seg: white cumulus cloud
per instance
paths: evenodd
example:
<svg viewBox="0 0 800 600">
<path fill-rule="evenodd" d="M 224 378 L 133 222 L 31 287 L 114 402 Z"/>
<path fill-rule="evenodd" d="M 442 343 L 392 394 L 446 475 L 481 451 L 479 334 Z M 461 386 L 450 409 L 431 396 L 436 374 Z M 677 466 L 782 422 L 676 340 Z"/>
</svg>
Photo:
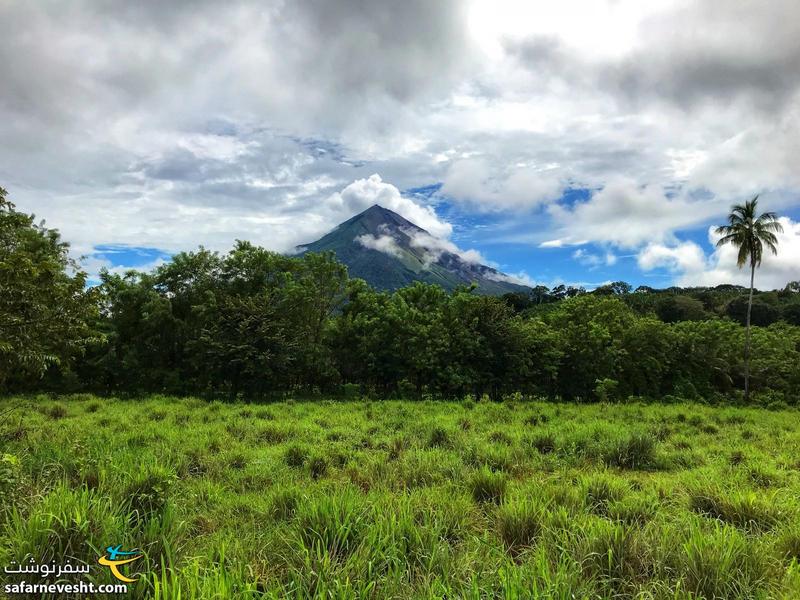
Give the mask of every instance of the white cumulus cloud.
<svg viewBox="0 0 800 600">
<path fill-rule="evenodd" d="M 356 242 L 367 248 L 382 252 L 391 256 L 400 257 L 402 252 L 395 239 L 390 235 L 382 235 L 378 236 L 371 234 L 365 234 L 355 238 Z"/>
<path fill-rule="evenodd" d="M 329 197 L 327 202 L 330 206 L 343 209 L 345 213 L 356 214 L 376 204 L 393 211 L 437 237 L 449 237 L 452 232 L 452 225 L 439 219 L 433 208 L 421 205 L 409 198 L 402 196 L 398 188 L 391 184 L 384 182 L 379 174 L 374 174 L 367 178 L 356 180 L 342 190 Z"/>
<path fill-rule="evenodd" d="M 748 286 L 750 274 L 748 264 L 740 269 L 737 265 L 737 249 L 729 244 L 715 249 L 710 255 L 706 255 L 700 246 L 690 240 L 671 245 L 657 244 L 647 245 L 636 258 L 641 269 L 647 271 L 657 268 L 665 268 L 676 275 L 678 285 L 687 286 L 713 286 L 721 284 L 730 283 Z M 761 266 L 756 270 L 755 283 L 756 287 L 762 289 L 781 289 L 790 281 L 800 280 L 800 223 L 785 217 L 780 219 L 784 231 L 778 235 L 778 254 L 764 253 Z M 708 231 L 709 242 L 715 245 L 719 237 L 711 226 Z"/>
</svg>

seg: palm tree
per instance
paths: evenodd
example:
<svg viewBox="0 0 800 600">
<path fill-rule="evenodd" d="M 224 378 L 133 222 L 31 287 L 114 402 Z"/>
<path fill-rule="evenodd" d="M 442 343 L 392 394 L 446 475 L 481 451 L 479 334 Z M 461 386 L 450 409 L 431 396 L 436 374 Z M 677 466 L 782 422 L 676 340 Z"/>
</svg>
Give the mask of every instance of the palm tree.
<svg viewBox="0 0 800 600">
<path fill-rule="evenodd" d="M 749 261 L 751 273 L 749 295 L 746 322 L 746 334 L 744 354 L 745 364 L 745 401 L 749 400 L 750 352 L 750 334 L 751 312 L 754 288 L 754 277 L 755 269 L 761 264 L 764 245 L 776 256 L 778 239 L 775 234 L 783 232 L 783 228 L 777 219 L 777 214 L 770 212 L 766 212 L 756 217 L 758 194 L 751 200 L 746 202 L 742 205 L 734 205 L 728 218 L 729 224 L 717 227 L 716 233 L 722 236 L 717 243 L 717 248 L 730 243 L 738 248 L 737 264 L 740 269 Z"/>
</svg>

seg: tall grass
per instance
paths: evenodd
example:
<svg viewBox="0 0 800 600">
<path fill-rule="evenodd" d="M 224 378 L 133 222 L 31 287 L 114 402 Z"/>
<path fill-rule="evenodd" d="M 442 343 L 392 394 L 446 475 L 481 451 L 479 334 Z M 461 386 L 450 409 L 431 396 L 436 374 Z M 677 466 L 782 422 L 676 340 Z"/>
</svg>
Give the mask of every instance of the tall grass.
<svg viewBox="0 0 800 600">
<path fill-rule="evenodd" d="M 26 399 L 35 408 L 0 426 L 0 562 L 69 559 L 92 566 L 91 580 L 110 583 L 108 573 L 94 566 L 107 545 L 143 550 L 134 598 L 473 598 L 790 599 L 798 597 L 800 546 L 800 421 L 798 412 L 684 404 L 607 406 L 488 401 L 442 402 L 292 401 L 259 406 L 164 397 L 124 400 L 82 397 Z"/>
</svg>

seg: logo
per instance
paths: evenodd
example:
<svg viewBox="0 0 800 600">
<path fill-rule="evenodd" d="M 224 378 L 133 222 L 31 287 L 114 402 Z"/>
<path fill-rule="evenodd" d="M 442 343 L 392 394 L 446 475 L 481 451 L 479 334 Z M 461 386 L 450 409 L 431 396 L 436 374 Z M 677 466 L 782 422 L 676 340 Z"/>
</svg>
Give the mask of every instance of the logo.
<svg viewBox="0 0 800 600">
<path fill-rule="evenodd" d="M 98 564 L 109 567 L 113 575 L 119 580 L 128 583 L 136 582 L 136 578 L 130 578 L 125 576 L 120 572 L 119 567 L 126 564 L 131 563 L 144 555 L 136 549 L 129 551 L 120 551 L 121 545 L 114 547 L 110 546 L 106 548 L 107 555 L 101 556 L 98 560 Z M 119 557 L 129 557 L 127 558 L 117 558 Z"/>
</svg>

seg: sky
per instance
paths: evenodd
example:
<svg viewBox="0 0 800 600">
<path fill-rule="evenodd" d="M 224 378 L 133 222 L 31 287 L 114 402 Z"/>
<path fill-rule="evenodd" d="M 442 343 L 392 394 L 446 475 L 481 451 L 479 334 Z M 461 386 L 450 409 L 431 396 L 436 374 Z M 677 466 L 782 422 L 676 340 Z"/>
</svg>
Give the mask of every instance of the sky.
<svg viewBox="0 0 800 600">
<path fill-rule="evenodd" d="M 765 257 L 755 283 L 765 290 L 800 278 L 800 6 L 796 0 L 749 1 L 573 0 L 538 2 L 503 0 L 419 0 L 253 1 L 0 0 L 0 182 L 17 206 L 56 227 L 93 278 L 100 269 L 153 268 L 177 252 L 203 246 L 224 252 L 242 238 L 283 253 L 316 239 L 351 216 L 377 202 L 527 284 L 596 286 L 615 279 L 655 287 L 748 282 L 748 274 L 737 268 L 733 248 L 715 249 L 713 226 L 723 223 L 731 205 L 760 194 L 760 208 L 781 214 L 780 254 Z"/>
</svg>

